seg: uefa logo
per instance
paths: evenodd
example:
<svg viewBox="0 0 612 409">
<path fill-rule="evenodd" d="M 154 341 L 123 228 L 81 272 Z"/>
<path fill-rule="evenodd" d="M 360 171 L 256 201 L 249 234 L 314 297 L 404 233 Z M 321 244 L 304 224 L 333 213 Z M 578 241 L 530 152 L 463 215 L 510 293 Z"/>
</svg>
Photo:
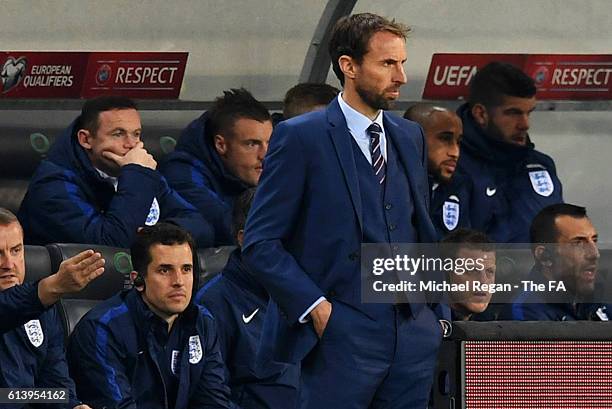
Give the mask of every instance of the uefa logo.
<svg viewBox="0 0 612 409">
<path fill-rule="evenodd" d="M 27 65 L 27 61 L 25 57 L 20 57 L 17 59 L 11 56 L 9 56 L 2 66 L 2 69 L 0 73 L 0 79 L 2 87 L 2 93 L 6 93 L 18 85 L 22 78 L 24 77 Z"/>
<path fill-rule="evenodd" d="M 549 72 L 548 68 L 545 66 L 540 66 L 533 72 L 532 77 L 537 87 L 538 86 L 542 86 L 548 78 Z"/>
<path fill-rule="evenodd" d="M 110 66 L 108 64 L 104 64 L 97 70 L 96 77 L 96 83 L 100 86 L 105 85 L 106 82 L 110 79 L 112 71 Z"/>
</svg>

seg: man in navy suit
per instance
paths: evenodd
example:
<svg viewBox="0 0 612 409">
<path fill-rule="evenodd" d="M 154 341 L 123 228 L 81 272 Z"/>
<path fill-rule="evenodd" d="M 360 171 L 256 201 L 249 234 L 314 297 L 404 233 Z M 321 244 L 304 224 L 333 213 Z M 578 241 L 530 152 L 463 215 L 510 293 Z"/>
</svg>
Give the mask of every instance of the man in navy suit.
<svg viewBox="0 0 612 409">
<path fill-rule="evenodd" d="M 438 348 L 442 332 L 436 316 L 427 304 L 413 300 L 410 304 L 362 304 L 360 276 L 361 243 L 386 243 L 394 254 L 400 249 L 395 243 L 435 241 L 436 233 L 428 214 L 427 158 L 423 133 L 417 124 L 384 112 L 399 95 L 399 88 L 407 81 L 403 66 L 406 59 L 405 40 L 408 29 L 403 25 L 369 13 L 342 17 L 335 26 L 329 46 L 333 67 L 343 86 L 343 92 L 323 111 L 312 112 L 280 123 L 274 132 L 262 175 L 246 227 L 243 254 L 254 273 L 270 293 L 273 301 L 268 308 L 258 356 L 262 363 L 274 360 L 301 362 L 300 408 L 426 408 Z"/>
</svg>

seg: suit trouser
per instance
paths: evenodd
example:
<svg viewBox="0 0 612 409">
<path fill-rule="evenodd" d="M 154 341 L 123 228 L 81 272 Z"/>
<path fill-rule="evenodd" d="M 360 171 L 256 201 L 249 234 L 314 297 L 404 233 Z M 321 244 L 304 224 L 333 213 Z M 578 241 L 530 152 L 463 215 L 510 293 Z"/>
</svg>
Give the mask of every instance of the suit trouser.
<svg viewBox="0 0 612 409">
<path fill-rule="evenodd" d="M 372 319 L 360 311 L 334 300 L 329 322 L 320 341 L 302 362 L 300 393 L 300 409 L 349 409 L 376 408 L 411 409 L 426 408 L 433 379 L 438 349 L 442 338 L 441 326 L 432 310 L 425 306 L 414 319 L 397 305 L 371 305 L 376 319 Z"/>
</svg>

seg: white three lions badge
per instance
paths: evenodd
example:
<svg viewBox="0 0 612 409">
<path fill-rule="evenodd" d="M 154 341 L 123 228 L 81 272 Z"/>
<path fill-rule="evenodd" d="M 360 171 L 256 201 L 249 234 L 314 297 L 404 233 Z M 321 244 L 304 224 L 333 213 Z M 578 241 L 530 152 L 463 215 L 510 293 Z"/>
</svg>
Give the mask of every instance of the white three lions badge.
<svg viewBox="0 0 612 409">
<path fill-rule="evenodd" d="M 177 369 L 179 365 L 179 361 L 180 353 L 178 350 L 174 350 L 172 351 L 171 364 L 171 369 L 172 373 L 176 375 L 177 373 Z"/>
<path fill-rule="evenodd" d="M 194 335 L 189 337 L 189 362 L 192 364 L 197 364 L 202 358 L 203 353 L 202 348 L 200 341 L 200 337 L 198 335 Z"/>
<path fill-rule="evenodd" d="M 460 213 L 459 199 L 455 195 L 451 195 L 443 204 L 443 211 L 442 216 L 445 227 L 450 231 L 454 230 L 457 226 L 459 221 Z"/>
<path fill-rule="evenodd" d="M 44 340 L 44 335 L 39 319 L 35 319 L 27 322 L 24 326 L 28 338 L 34 347 L 38 347 L 41 346 Z"/>
<path fill-rule="evenodd" d="M 149 213 L 145 222 L 146 225 L 149 226 L 155 225 L 158 221 L 160 217 L 160 208 L 157 200 L 154 197 Z"/>
<path fill-rule="evenodd" d="M 530 171 L 529 175 L 532 186 L 535 192 L 540 195 L 546 197 L 550 196 L 554 190 L 554 185 L 551 177 L 547 170 L 540 170 L 536 171 Z"/>
</svg>

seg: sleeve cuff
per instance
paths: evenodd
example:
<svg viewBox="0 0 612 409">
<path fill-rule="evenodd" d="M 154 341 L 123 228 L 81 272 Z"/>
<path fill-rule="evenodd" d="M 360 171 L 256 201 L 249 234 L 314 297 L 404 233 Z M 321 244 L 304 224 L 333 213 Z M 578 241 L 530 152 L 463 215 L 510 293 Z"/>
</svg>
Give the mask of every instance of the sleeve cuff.
<svg viewBox="0 0 612 409">
<path fill-rule="evenodd" d="M 304 313 L 300 316 L 298 322 L 304 324 L 311 320 L 308 316 L 312 310 L 318 306 L 322 301 L 326 301 L 326 297 L 322 296 L 316 300 Z"/>
</svg>

